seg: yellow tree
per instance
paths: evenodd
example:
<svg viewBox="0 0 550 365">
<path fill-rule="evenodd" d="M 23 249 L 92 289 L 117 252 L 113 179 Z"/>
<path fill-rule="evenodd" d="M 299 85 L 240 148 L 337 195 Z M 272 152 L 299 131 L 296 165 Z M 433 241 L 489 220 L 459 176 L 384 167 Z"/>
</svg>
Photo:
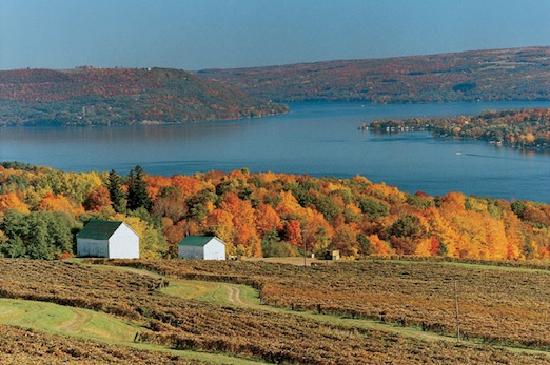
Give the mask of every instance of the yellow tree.
<svg viewBox="0 0 550 365">
<path fill-rule="evenodd" d="M 78 217 L 84 213 L 84 210 L 81 205 L 78 205 L 65 197 L 60 195 L 56 195 L 50 192 L 49 191 L 42 199 L 39 204 L 39 209 L 44 210 L 64 212 L 76 217 Z"/>
<path fill-rule="evenodd" d="M 255 217 L 253 208 L 250 201 L 246 200 L 240 200 L 238 196 L 235 193 L 231 192 L 226 194 L 224 200 L 220 205 L 220 209 L 227 211 L 233 216 L 234 233 L 233 237 L 233 241 L 236 246 L 241 246 L 245 249 L 245 254 L 258 257 L 261 257 L 261 247 L 259 238 L 256 231 Z"/>
<path fill-rule="evenodd" d="M 522 248 L 524 240 L 523 235 L 521 231 L 521 221 L 517 217 L 512 211 L 508 209 L 503 212 L 503 218 L 505 226 L 506 234 L 508 240 L 507 255 L 506 259 L 512 260 L 520 258 L 525 258 L 522 252 Z"/>
<path fill-rule="evenodd" d="M 19 197 L 15 192 L 10 192 L 6 194 L 0 195 L 0 214 L 4 212 L 9 209 L 13 209 L 25 214 L 30 212 L 28 207 Z"/>
<path fill-rule="evenodd" d="M 275 230 L 279 230 L 282 226 L 280 218 L 276 211 L 271 205 L 267 204 L 261 204 L 256 208 L 255 212 L 256 226 L 259 234 L 262 236 L 266 233 Z"/>
<path fill-rule="evenodd" d="M 229 212 L 222 209 L 217 208 L 210 212 L 207 218 L 207 224 L 209 229 L 218 237 L 231 247 L 233 247 L 233 240 L 235 232 L 235 229 L 233 221 L 233 215 Z"/>
</svg>

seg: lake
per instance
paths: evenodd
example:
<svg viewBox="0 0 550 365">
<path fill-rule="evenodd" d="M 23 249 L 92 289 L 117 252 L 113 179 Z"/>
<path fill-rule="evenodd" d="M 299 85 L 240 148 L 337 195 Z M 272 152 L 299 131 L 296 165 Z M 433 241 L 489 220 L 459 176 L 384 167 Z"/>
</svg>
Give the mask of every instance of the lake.
<svg viewBox="0 0 550 365">
<path fill-rule="evenodd" d="M 550 154 L 524 152 L 483 142 L 434 139 L 427 131 L 389 136 L 360 131 L 356 128 L 365 121 L 382 118 L 395 118 L 473 114 L 489 109 L 550 106 L 550 102 L 498 102 L 419 104 L 364 104 L 352 102 L 291 103 L 291 113 L 282 116 L 236 121 L 204 122 L 181 125 L 123 127 L 0 127 L 0 161 L 16 161 L 52 166 L 73 171 L 116 169 L 125 174 L 134 164 L 141 164 L 148 173 L 164 175 L 185 174 L 216 169 L 225 171 L 245 167 L 255 171 L 262 171 L 344 177 L 363 175 L 376 182 L 383 181 L 410 192 L 421 190 L 438 196 L 454 189 L 476 195 L 550 202 Z"/>
</svg>

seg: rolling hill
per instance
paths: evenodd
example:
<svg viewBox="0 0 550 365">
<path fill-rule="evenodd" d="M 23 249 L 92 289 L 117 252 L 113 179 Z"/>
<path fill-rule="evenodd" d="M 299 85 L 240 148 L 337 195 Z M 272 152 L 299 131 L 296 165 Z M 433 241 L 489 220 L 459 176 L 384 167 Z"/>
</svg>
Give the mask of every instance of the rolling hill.
<svg viewBox="0 0 550 365">
<path fill-rule="evenodd" d="M 198 75 L 204 79 L 220 81 L 236 86 L 253 95 L 283 102 L 309 100 L 359 100 L 375 102 L 429 102 L 495 100 L 550 100 L 550 47 L 525 47 L 516 48 L 479 50 L 445 54 L 378 59 L 346 60 L 246 68 L 198 70 Z"/>
<path fill-rule="evenodd" d="M 156 68 L 96 68 L 88 66 L 65 70 L 39 69 L 0 70 L 0 125 L 41 125 L 45 124 L 78 125 L 111 125 L 177 123 L 205 120 L 221 120 L 263 116 L 287 112 L 288 107 L 276 103 L 309 100 L 359 100 L 369 102 L 436 102 L 492 100 L 550 100 L 550 47 L 525 47 L 519 48 L 479 50 L 445 54 L 378 59 L 346 60 L 259 67 L 224 69 L 204 69 L 193 73 L 178 69 Z"/>
<path fill-rule="evenodd" d="M 221 120 L 263 116 L 285 112 L 287 108 L 261 98 L 251 97 L 233 87 L 213 81 L 201 79 L 184 70 L 156 68 L 104 68 L 81 67 L 67 70 L 37 69 L 17 69 L 0 71 L 0 125 L 42 125 L 46 124 L 65 125 L 119 125 L 130 124 L 175 123 L 204 120 Z"/>
</svg>

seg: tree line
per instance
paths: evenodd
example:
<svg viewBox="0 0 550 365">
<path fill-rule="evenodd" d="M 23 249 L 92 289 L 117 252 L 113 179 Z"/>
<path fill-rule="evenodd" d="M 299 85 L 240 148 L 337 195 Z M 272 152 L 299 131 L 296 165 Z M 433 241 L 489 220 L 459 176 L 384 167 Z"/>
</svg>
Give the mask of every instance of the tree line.
<svg viewBox="0 0 550 365">
<path fill-rule="evenodd" d="M 310 254 L 323 255 L 329 250 L 338 249 L 342 256 L 395 255 L 436 256 L 489 259 L 544 259 L 550 257 L 550 205 L 532 202 L 477 198 L 456 192 L 434 197 L 420 191 L 410 194 L 383 183 L 374 183 L 363 177 L 347 179 L 325 178 L 268 173 L 252 173 L 245 168 L 227 173 L 214 171 L 187 176 L 180 175 L 169 177 L 147 175 L 140 166 L 134 167 L 127 176 L 119 176 L 114 170 L 110 172 L 71 173 L 49 168 L 5 163 L 0 166 L 0 255 L 7 257 L 25 257 L 50 259 L 74 255 L 74 236 L 89 219 L 122 220 L 131 226 L 141 237 L 141 256 L 147 259 L 176 256 L 177 244 L 185 235 L 216 235 L 226 243 L 228 254 L 261 257 Z"/>
</svg>

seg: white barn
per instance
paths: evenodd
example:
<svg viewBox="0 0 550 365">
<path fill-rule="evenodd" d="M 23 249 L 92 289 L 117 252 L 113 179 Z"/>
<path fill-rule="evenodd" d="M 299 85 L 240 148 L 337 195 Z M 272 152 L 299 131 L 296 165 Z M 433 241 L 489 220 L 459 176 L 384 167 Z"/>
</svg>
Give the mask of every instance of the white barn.
<svg viewBox="0 0 550 365">
<path fill-rule="evenodd" d="M 82 257 L 97 257 L 113 259 L 135 259 L 139 258 L 139 238 L 135 231 L 123 222 L 117 221 L 110 221 L 92 220 L 86 224 L 84 228 L 77 234 L 77 256 Z"/>
<path fill-rule="evenodd" d="M 217 237 L 207 236 L 188 236 L 181 240 L 178 245 L 178 257 L 185 259 L 210 260 L 225 260 L 225 243 Z"/>
</svg>

